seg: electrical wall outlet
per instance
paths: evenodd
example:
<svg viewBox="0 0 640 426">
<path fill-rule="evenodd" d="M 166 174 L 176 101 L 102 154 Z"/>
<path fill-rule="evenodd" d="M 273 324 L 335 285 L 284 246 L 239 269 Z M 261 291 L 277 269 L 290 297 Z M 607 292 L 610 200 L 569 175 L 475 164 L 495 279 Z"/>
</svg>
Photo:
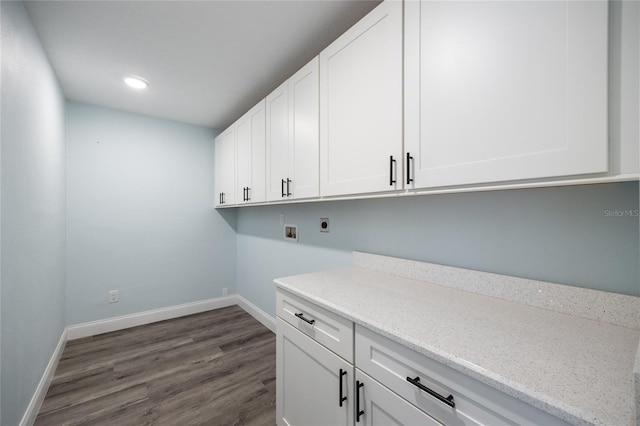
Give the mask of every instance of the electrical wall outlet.
<svg viewBox="0 0 640 426">
<path fill-rule="evenodd" d="M 115 303 L 119 301 L 119 297 L 118 290 L 113 290 L 108 292 L 109 303 Z"/>
<path fill-rule="evenodd" d="M 280 224 L 283 225 L 285 224 L 285 217 L 284 213 L 280 213 Z"/>
<path fill-rule="evenodd" d="M 329 233 L 329 218 L 321 218 L 320 221 L 320 232 Z"/>
<path fill-rule="evenodd" d="M 222 296 L 225 297 L 223 296 L 228 296 L 228 288 L 223 288 L 222 291 Z"/>
</svg>

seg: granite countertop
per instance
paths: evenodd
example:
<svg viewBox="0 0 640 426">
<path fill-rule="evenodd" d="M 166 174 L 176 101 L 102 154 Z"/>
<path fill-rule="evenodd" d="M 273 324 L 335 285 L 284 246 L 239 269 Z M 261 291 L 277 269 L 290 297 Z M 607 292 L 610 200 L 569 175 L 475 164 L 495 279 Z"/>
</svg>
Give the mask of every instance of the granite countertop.
<svg viewBox="0 0 640 426">
<path fill-rule="evenodd" d="M 275 279 L 276 285 L 385 336 L 503 392 L 575 425 L 632 425 L 636 423 L 634 383 L 634 363 L 640 339 L 640 330 L 558 312 L 507 300 L 359 267 L 349 267 L 334 270 Z"/>
</svg>

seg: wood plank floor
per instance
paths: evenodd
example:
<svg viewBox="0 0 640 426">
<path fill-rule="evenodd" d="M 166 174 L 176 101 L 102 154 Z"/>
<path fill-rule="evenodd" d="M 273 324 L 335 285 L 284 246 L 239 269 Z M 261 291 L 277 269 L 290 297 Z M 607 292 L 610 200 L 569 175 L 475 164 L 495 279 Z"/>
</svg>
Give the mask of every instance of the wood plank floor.
<svg viewBox="0 0 640 426">
<path fill-rule="evenodd" d="M 37 418 L 35 425 L 217 425 L 275 425 L 275 335 L 238 306 L 226 308 L 76 340 L 67 343 L 54 377 Z"/>
</svg>

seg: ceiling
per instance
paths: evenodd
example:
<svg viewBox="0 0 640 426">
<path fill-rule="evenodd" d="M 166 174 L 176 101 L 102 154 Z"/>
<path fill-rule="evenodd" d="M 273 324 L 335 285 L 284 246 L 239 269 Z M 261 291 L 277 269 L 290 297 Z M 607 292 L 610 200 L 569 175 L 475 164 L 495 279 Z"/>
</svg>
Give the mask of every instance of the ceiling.
<svg viewBox="0 0 640 426">
<path fill-rule="evenodd" d="M 111 1 L 26 1 L 25 5 L 67 99 L 220 129 L 224 129 L 289 77 L 378 4 L 379 0 L 213 1 Z M 138 75 L 149 81 L 149 87 L 143 91 L 134 91 L 123 84 L 123 77 L 130 74 Z"/>
</svg>

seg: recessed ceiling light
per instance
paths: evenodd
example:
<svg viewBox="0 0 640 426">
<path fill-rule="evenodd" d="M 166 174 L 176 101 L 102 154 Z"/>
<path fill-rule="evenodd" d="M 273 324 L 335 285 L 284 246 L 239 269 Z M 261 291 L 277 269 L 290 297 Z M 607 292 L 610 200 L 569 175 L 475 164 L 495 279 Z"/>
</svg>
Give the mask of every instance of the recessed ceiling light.
<svg viewBox="0 0 640 426">
<path fill-rule="evenodd" d="M 128 76 L 124 78 L 125 83 L 132 88 L 137 89 L 139 90 L 144 89 L 148 86 L 148 82 L 142 78 L 137 76 Z"/>
</svg>

